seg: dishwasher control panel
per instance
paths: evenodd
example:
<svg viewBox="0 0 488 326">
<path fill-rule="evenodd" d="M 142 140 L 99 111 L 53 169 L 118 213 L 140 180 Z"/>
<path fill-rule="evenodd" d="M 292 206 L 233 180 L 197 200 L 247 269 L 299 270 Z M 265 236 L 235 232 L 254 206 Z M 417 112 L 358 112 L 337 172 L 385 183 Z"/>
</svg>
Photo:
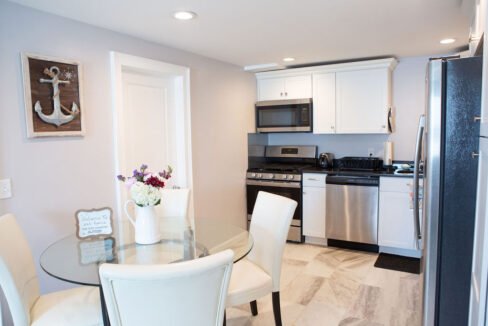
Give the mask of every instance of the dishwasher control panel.
<svg viewBox="0 0 488 326">
<path fill-rule="evenodd" d="M 367 186 L 372 186 L 379 187 L 379 177 L 375 176 L 355 176 L 333 175 L 328 175 L 326 179 L 326 184 L 350 185 Z"/>
</svg>

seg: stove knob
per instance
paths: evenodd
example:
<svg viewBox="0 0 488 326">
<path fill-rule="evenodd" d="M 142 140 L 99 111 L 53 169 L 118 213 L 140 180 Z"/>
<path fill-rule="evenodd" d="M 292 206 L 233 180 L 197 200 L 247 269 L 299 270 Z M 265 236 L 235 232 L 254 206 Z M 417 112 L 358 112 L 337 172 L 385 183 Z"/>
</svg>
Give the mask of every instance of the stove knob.
<svg viewBox="0 0 488 326">
<path fill-rule="evenodd" d="M 262 174 L 258 173 L 260 174 L 257 174 L 257 178 L 262 178 Z"/>
<path fill-rule="evenodd" d="M 282 177 L 282 179 L 287 179 L 287 175 L 284 174 L 280 177 Z"/>
<path fill-rule="evenodd" d="M 288 179 L 292 180 L 294 177 L 293 175 L 288 175 Z"/>
<path fill-rule="evenodd" d="M 254 178 L 256 177 L 256 173 L 251 173 L 251 177 Z"/>
<path fill-rule="evenodd" d="M 268 179 L 273 179 L 274 178 L 274 174 L 269 174 L 268 177 Z"/>
</svg>

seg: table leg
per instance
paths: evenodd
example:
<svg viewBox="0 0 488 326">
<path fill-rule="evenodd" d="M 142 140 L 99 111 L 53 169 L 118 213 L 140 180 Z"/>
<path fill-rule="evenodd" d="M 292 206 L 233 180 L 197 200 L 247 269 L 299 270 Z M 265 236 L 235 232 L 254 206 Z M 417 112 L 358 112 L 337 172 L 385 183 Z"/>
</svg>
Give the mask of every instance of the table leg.
<svg viewBox="0 0 488 326">
<path fill-rule="evenodd" d="M 100 284 L 99 288 L 100 298 L 102 317 L 103 325 L 106 326 L 110 326 L 110 322 L 107 309 L 105 300 L 104 298 L 102 286 Z"/>
</svg>

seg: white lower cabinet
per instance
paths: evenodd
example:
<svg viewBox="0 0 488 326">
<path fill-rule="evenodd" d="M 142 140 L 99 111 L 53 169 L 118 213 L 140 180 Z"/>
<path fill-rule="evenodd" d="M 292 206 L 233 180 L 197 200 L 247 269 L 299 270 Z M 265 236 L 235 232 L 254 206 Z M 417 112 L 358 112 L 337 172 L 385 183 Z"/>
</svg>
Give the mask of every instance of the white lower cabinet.
<svg viewBox="0 0 488 326">
<path fill-rule="evenodd" d="M 418 257 L 421 253 L 416 247 L 415 239 L 414 220 L 412 205 L 411 195 L 413 179 L 400 177 L 380 177 L 380 184 L 379 209 L 378 237 L 378 243 L 380 247 L 380 252 L 387 252 L 401 255 Z"/>
<path fill-rule="evenodd" d="M 326 174 L 306 173 L 303 176 L 303 235 L 307 237 L 317 238 L 315 240 L 323 239 L 322 244 L 325 244 L 326 232 L 325 213 L 326 189 L 325 180 Z M 318 242 L 313 240 L 307 241 L 311 239 L 306 238 L 306 242 Z"/>
</svg>

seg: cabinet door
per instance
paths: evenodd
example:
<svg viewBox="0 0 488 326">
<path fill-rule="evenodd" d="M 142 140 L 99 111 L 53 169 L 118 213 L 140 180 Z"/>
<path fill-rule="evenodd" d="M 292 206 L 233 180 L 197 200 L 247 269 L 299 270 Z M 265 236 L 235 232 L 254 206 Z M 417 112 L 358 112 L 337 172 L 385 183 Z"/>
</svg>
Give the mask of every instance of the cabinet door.
<svg viewBox="0 0 488 326">
<path fill-rule="evenodd" d="M 336 72 L 336 129 L 337 133 L 388 133 L 387 119 L 388 111 L 390 104 L 390 71 L 386 68 L 375 69 L 341 72 Z"/>
<path fill-rule="evenodd" d="M 485 308 L 486 306 L 488 281 L 487 277 L 488 273 L 488 211 L 487 207 L 488 197 L 488 139 L 480 137 L 480 157 L 478 172 L 477 205 L 477 210 L 475 226 L 475 232 L 471 282 L 470 325 L 476 326 L 487 325 L 484 323 L 486 312 Z"/>
<path fill-rule="evenodd" d="M 480 134 L 481 136 L 488 137 L 488 90 L 483 86 L 482 95 L 481 117 Z M 488 80 L 488 56 L 484 54 L 483 59 L 483 77 L 482 84 L 485 85 Z M 484 39 L 483 44 L 483 52 L 488 54 L 488 28 L 483 38 Z M 488 10 L 486 10 L 486 16 L 488 16 Z M 488 24 L 488 18 L 486 23 Z"/>
<path fill-rule="evenodd" d="M 285 82 L 285 99 L 297 99 L 312 98 L 312 79 L 311 74 L 306 74 L 308 75 L 300 76 L 286 77 Z"/>
<path fill-rule="evenodd" d="M 326 195 L 324 187 L 303 187 L 303 235 L 308 236 L 316 237 L 325 239 L 326 235 L 325 217 L 325 205 Z"/>
<path fill-rule="evenodd" d="M 258 87 L 258 101 L 273 100 L 280 100 L 285 99 L 285 78 L 267 78 L 265 79 L 259 79 L 257 83 Z"/>
<path fill-rule="evenodd" d="M 336 115 L 336 94 L 335 73 L 313 74 L 313 133 L 318 134 L 324 134 L 335 133 Z"/>
<path fill-rule="evenodd" d="M 416 249 L 415 242 L 414 225 L 413 210 L 410 206 L 410 196 L 408 192 L 380 192 L 379 207 L 379 223 L 378 244 L 382 246 L 407 249 Z"/>
</svg>

